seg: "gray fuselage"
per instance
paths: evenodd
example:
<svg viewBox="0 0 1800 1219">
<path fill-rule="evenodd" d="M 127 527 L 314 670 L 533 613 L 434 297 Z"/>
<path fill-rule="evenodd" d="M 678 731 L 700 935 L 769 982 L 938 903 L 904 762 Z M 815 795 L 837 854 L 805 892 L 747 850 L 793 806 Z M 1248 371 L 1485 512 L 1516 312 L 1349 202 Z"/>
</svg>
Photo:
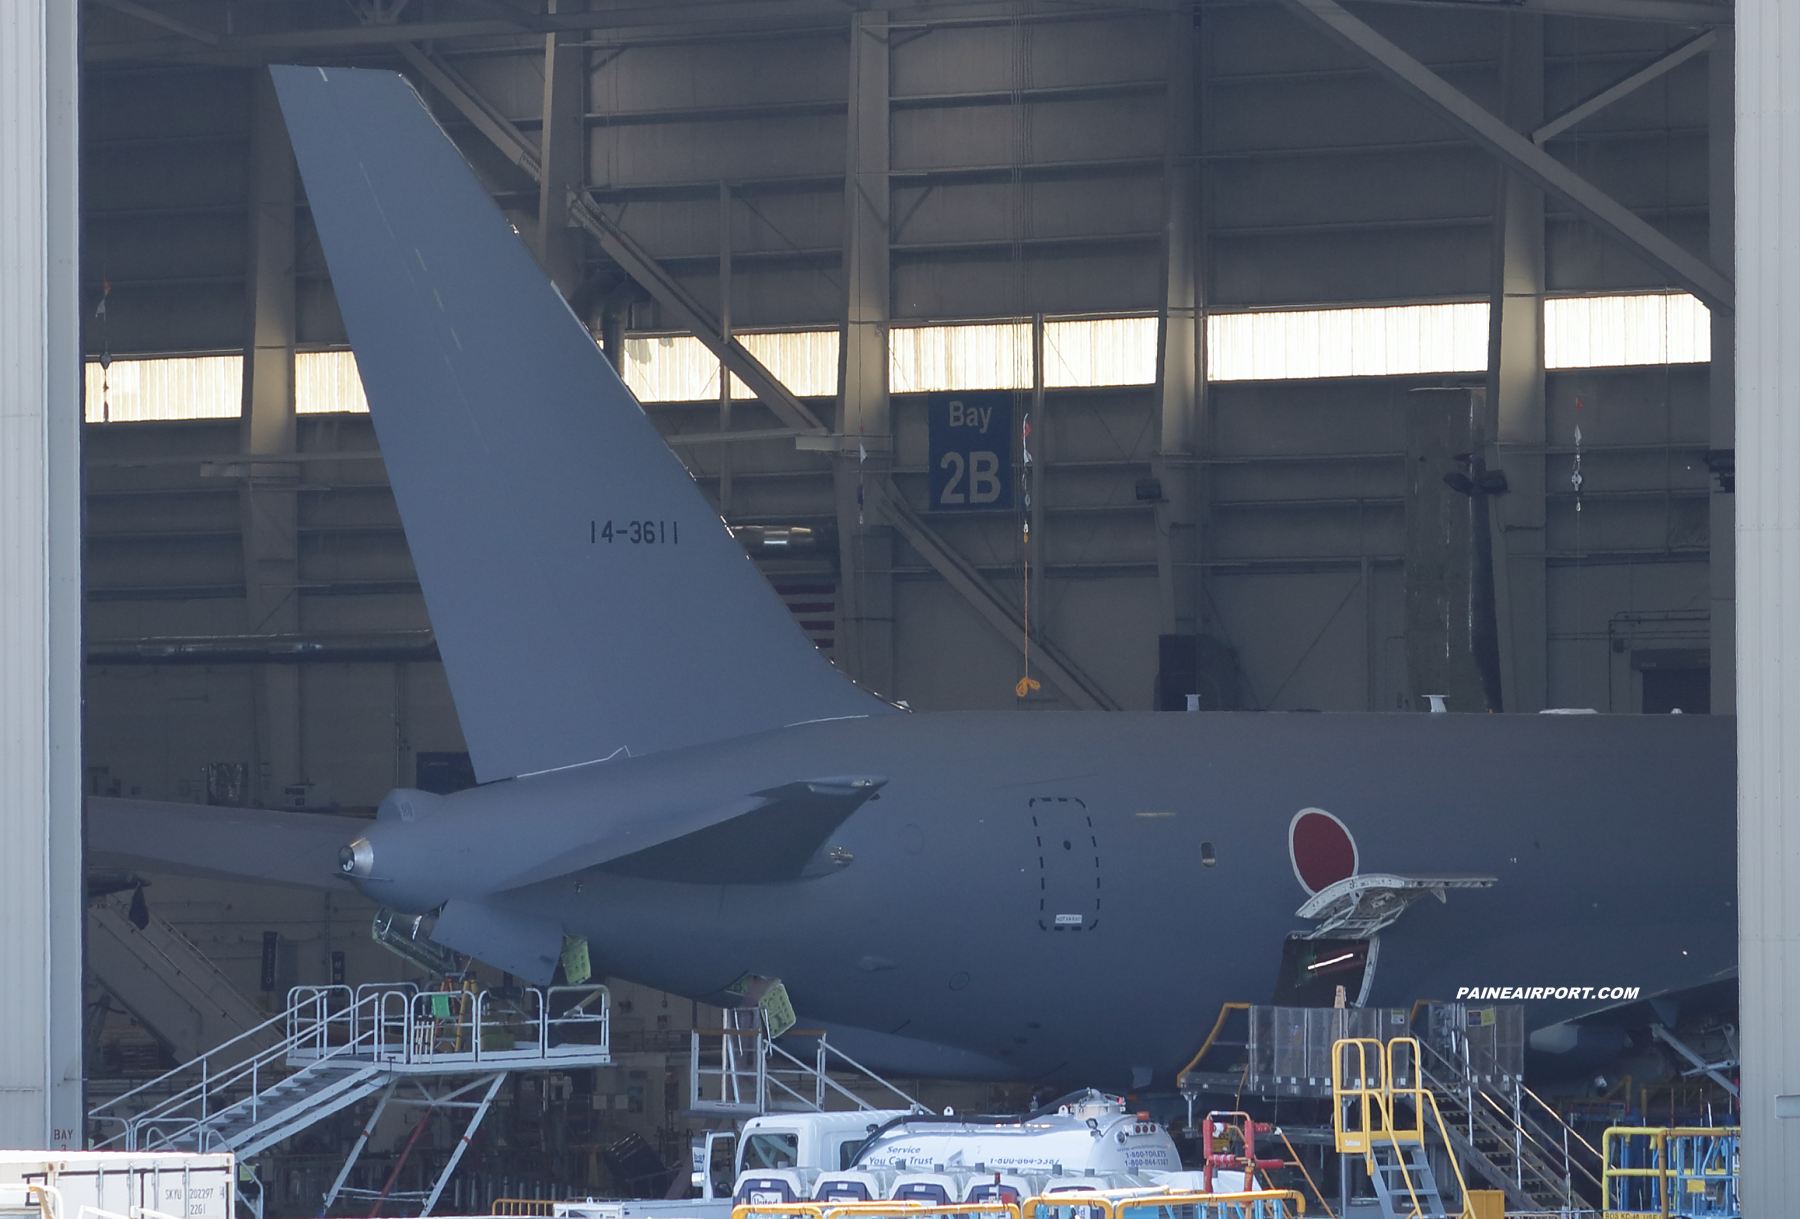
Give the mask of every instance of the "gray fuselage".
<svg viewBox="0 0 1800 1219">
<path fill-rule="evenodd" d="M 1643 995 L 1704 981 L 1735 964 L 1734 722 L 1722 717 L 1231 714 L 948 713 L 839 720 L 486 785 L 452 797 L 416 823 L 382 822 L 371 832 L 381 877 L 360 884 L 376 901 L 419 912 L 458 896 L 550 917 L 589 940 L 599 971 L 704 1000 L 746 973 L 783 979 L 802 1018 L 965 1050 L 967 1073 L 1119 1084 L 1132 1067 L 1152 1067 L 1163 1082 L 1187 1060 L 1225 1001 L 1268 1002 L 1286 935 L 1311 926 L 1294 912 L 1307 896 L 1289 860 L 1288 825 L 1301 808 L 1328 809 L 1355 834 L 1362 872 L 1494 875 L 1497 885 L 1417 904 L 1383 934 L 1371 1004 L 1453 998 L 1459 986 L 1638 987 Z M 823 874 L 785 883 L 697 884 L 640 879 L 581 865 L 580 848 L 603 828 L 637 817 L 647 841 L 674 811 L 827 774 L 879 776 L 886 784 L 821 844 L 852 860 Z M 1530 1003 L 1532 1027 L 1604 1006 L 1596 1000 Z M 1056 914 L 1081 918 L 1057 931 Z"/>
</svg>

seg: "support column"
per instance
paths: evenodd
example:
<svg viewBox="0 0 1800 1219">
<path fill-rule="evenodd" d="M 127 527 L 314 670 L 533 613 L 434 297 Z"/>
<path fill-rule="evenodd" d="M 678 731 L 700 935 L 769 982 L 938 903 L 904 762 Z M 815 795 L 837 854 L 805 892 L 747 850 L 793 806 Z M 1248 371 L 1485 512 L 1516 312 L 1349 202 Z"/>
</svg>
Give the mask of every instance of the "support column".
<svg viewBox="0 0 1800 1219">
<path fill-rule="evenodd" d="M 1709 505 L 1710 649 L 1710 708 L 1714 714 L 1733 714 L 1735 706 L 1736 571 L 1734 467 L 1735 455 L 1735 314 L 1722 309 L 1711 310 L 1711 361 L 1709 373 L 1709 463 L 1714 469 Z M 1729 37 L 1717 39 L 1709 54 L 1709 257 L 1714 267 L 1728 275 L 1732 273 L 1735 235 L 1733 177 L 1734 85 L 1735 47 Z"/>
<path fill-rule="evenodd" d="M 76 11 L 65 4 L 32 0 L 8 5 L 0 18 L 0 155 L 0 394 L 0 849 L 16 864 L 0 897 L 0 969 L 9 982 L 0 998 L 0 1148 L 79 1148 L 82 1144 L 82 991 L 80 462 L 81 360 L 78 292 Z"/>
<path fill-rule="evenodd" d="M 572 297 L 584 280 L 579 231 L 569 226 L 568 203 L 570 190 L 579 191 L 586 185 L 586 49 L 581 45 L 585 31 L 567 31 L 545 35 L 543 113 L 540 138 L 541 172 L 539 181 L 538 238 L 537 256 L 541 266 L 565 298 Z M 584 0 L 551 0 L 551 14 L 562 14 L 585 10 Z"/>
<path fill-rule="evenodd" d="M 1741 255 L 1737 260 L 1736 424 L 1740 462 L 1736 467 L 1738 795 L 1742 1176 L 1739 1195 L 1745 1216 L 1788 1215 L 1800 1193 L 1800 1039 L 1794 1035 L 1800 1006 L 1800 924 L 1792 914 L 1800 883 L 1800 626 L 1791 591 L 1800 585 L 1800 438 L 1792 387 L 1800 381 L 1800 216 L 1790 186 L 1800 165 L 1800 112 L 1793 104 L 1793 65 L 1800 62 L 1800 27 L 1787 0 L 1740 0 L 1736 7 L 1735 232 Z M 1715 362 L 1730 358 L 1715 348 Z"/>
<path fill-rule="evenodd" d="M 1494 285 L 1491 307 L 1488 383 L 1493 441 L 1487 465 L 1505 472 L 1509 492 L 1488 498 L 1499 643 L 1502 703 L 1507 712 L 1536 712 L 1547 704 L 1547 597 L 1544 552 L 1546 509 L 1545 457 L 1546 431 L 1543 314 L 1545 279 L 1545 201 L 1543 191 L 1519 172 L 1501 166 L 1496 203 Z M 1543 17 L 1515 11 L 1504 15 L 1502 117 L 1514 130 L 1532 132 L 1544 118 Z"/>
<path fill-rule="evenodd" d="M 252 104 L 249 291 L 251 314 L 244 369 L 243 449 L 250 458 L 241 499 L 246 605 L 245 631 L 254 634 L 283 634 L 299 632 L 297 500 L 298 464 L 254 457 L 280 458 L 297 450 L 293 378 L 295 335 L 295 222 L 296 170 L 291 148 L 269 76 L 257 73 Z M 256 676 L 258 758 L 254 783 L 256 800 L 266 807 L 283 803 L 284 787 L 303 781 L 300 669 L 292 664 L 260 666 Z"/>
<path fill-rule="evenodd" d="M 890 67 L 888 30 L 879 13 L 857 12 L 851 16 L 850 32 L 845 215 L 846 318 L 842 338 L 839 417 L 834 469 L 840 548 L 839 633 L 840 664 L 862 685 L 886 696 L 894 693 L 893 614 L 893 530 L 874 508 L 887 483 L 892 449 L 888 383 L 888 331 L 890 296 L 889 73 Z"/>
<path fill-rule="evenodd" d="M 719 323 L 721 339 L 728 344 L 732 338 L 731 300 L 732 296 L 732 194 L 730 184 L 721 182 L 719 186 Z M 733 446 L 728 443 L 717 446 L 718 476 L 717 506 L 721 517 L 729 521 L 732 515 L 733 482 Z M 719 417 L 717 430 L 726 434 L 732 430 L 731 372 L 723 359 L 718 364 Z"/>
<path fill-rule="evenodd" d="M 1155 517 L 1162 635 L 1192 635 L 1197 631 L 1200 594 L 1197 435 L 1206 389 L 1197 239 L 1199 208 L 1195 77 L 1197 58 L 1196 29 L 1192 12 L 1180 6 L 1168 16 L 1165 163 L 1164 301 L 1159 326 L 1158 402 L 1159 440 L 1153 471 L 1162 491 Z"/>
</svg>

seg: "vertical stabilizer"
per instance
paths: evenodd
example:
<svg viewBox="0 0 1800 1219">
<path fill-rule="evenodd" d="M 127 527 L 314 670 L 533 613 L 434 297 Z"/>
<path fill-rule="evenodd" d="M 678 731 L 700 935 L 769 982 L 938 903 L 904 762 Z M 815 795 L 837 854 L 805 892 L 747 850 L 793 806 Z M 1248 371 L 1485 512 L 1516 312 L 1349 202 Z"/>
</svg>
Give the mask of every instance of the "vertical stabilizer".
<svg viewBox="0 0 1800 1219">
<path fill-rule="evenodd" d="M 715 740 L 804 720 L 890 711 L 836 672 L 805 637 L 656 431 L 407 82 L 387 71 L 278 67 L 271 69 L 478 777 L 484 781 L 607 757 L 623 748 L 634 754 Z"/>
</svg>

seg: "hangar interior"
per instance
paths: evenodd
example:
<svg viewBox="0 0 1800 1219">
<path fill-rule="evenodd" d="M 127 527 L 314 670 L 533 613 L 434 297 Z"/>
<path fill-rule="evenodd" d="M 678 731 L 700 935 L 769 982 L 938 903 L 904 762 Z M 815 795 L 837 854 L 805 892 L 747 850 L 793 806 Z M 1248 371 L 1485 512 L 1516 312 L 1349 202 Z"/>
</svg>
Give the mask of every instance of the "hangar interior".
<svg viewBox="0 0 1800 1219">
<path fill-rule="evenodd" d="M 1452 710 L 1698 713 L 1732 705 L 1732 451 L 1729 314 L 1711 313 L 1664 256 L 1623 240 L 1328 36 L 1297 1 L 622 4 L 609 0 L 91 0 L 83 6 L 82 182 L 86 392 L 86 775 L 89 794 L 369 814 L 392 787 L 466 787 L 468 757 L 316 233 L 262 64 L 395 68 L 406 74 L 810 638 L 862 684 L 919 710 L 1186 709 L 1292 712 Z M 1701 265 L 1730 268 L 1732 66 L 1729 30 L 1699 4 L 1586 0 L 1505 4 L 1357 3 L 1368 26 Z M 372 942 L 365 899 L 160 874 L 96 877 L 93 920 L 130 921 L 133 891 L 268 1013 L 292 985 L 398 980 L 408 967 Z M 636 1129 L 672 1164 L 689 1133 L 677 1100 L 694 1006 L 615 981 L 615 1035 L 637 1063 L 512 1097 L 513 1114 L 582 1102 L 611 1122 L 580 1157 L 546 1133 L 504 1189 L 611 1188 L 594 1147 Z M 190 1053 L 119 972 L 90 983 L 89 1079 L 132 1079 Z M 929 405 L 956 392 L 1006 425 L 990 483 L 956 453 L 969 500 L 947 487 Z M 335 1145 L 293 1147 L 272 1195 L 304 1208 Z M 736 340 L 786 391 L 752 391 L 714 353 Z M 1021 1099 L 985 1088 L 942 1093 L 973 1106 Z"/>
</svg>

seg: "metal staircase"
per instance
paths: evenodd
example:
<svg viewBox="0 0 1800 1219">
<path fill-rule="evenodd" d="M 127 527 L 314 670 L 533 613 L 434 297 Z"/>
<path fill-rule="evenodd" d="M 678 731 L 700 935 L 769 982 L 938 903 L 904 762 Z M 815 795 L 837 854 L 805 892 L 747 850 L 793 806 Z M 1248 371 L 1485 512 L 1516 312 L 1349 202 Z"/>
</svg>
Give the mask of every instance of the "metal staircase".
<svg viewBox="0 0 1800 1219">
<path fill-rule="evenodd" d="M 923 1111 L 919 1102 L 829 1042 L 824 1030 L 788 1029 L 783 1036 L 817 1039 L 811 1062 L 783 1047 L 770 1033 L 768 1012 L 759 1005 L 724 1009 L 723 1028 L 693 1030 L 690 1041 L 689 1110 L 742 1117 L 755 1116 L 773 1111 L 824 1112 L 830 1099 L 840 1100 L 843 1108 L 869 1110 L 879 1108 L 830 1075 L 831 1069 L 865 1079 L 896 1098 L 899 1107 Z"/>
<path fill-rule="evenodd" d="M 1443 1118 L 1445 1140 L 1466 1165 L 1493 1187 L 1504 1191 L 1509 1211 L 1560 1212 L 1590 1210 L 1601 1193 L 1601 1180 L 1590 1166 L 1603 1162 L 1599 1152 L 1518 1079 L 1500 1087 L 1484 1085 L 1469 1068 L 1426 1044 L 1418 1065 L 1421 1081 L 1430 1091 Z"/>
<path fill-rule="evenodd" d="M 303 987 L 292 990 L 287 1010 L 187 1063 L 89 1111 L 94 1149 L 228 1151 L 247 1158 L 380 1091 L 381 1097 L 325 1202 L 347 1192 L 346 1181 L 380 1114 L 389 1103 L 472 1108 L 468 1127 L 431 1190 L 417 1194 L 428 1215 L 506 1076 L 512 1072 L 611 1065 L 609 995 L 602 985 L 429 992 L 407 985 Z M 486 1088 L 479 1103 L 454 1098 Z M 404 1081 L 420 1096 L 396 1095 Z M 449 1087 L 433 1096 L 431 1084 Z"/>
<path fill-rule="evenodd" d="M 1420 1143 L 1377 1143 L 1371 1149 L 1370 1176 L 1380 1202 L 1382 1215 L 1394 1219 L 1446 1219 L 1448 1214 L 1425 1148 Z"/>
<path fill-rule="evenodd" d="M 1377 1038 L 1341 1038 L 1333 1043 L 1331 1069 L 1334 1144 L 1339 1155 L 1360 1155 L 1372 1180 L 1384 1219 L 1451 1219 L 1429 1159 L 1428 1132 L 1433 1119 L 1441 1136 L 1447 1129 L 1432 1092 L 1424 1086 L 1418 1067 L 1421 1046 L 1415 1037 L 1396 1037 L 1384 1043 Z M 1457 1156 L 1450 1156 L 1448 1163 L 1455 1180 L 1459 1217 L 1468 1191 Z"/>
<path fill-rule="evenodd" d="M 178 1062 L 196 1058 L 206 1050 L 265 1023 L 267 1013 L 236 987 L 229 978 L 172 924 L 139 904 L 135 913 L 130 902 L 116 893 L 88 905 L 87 961 L 100 983 L 146 1026 L 169 1045 Z M 262 1048 L 274 1040 L 273 1036 L 242 1045 L 246 1053 Z"/>
</svg>

